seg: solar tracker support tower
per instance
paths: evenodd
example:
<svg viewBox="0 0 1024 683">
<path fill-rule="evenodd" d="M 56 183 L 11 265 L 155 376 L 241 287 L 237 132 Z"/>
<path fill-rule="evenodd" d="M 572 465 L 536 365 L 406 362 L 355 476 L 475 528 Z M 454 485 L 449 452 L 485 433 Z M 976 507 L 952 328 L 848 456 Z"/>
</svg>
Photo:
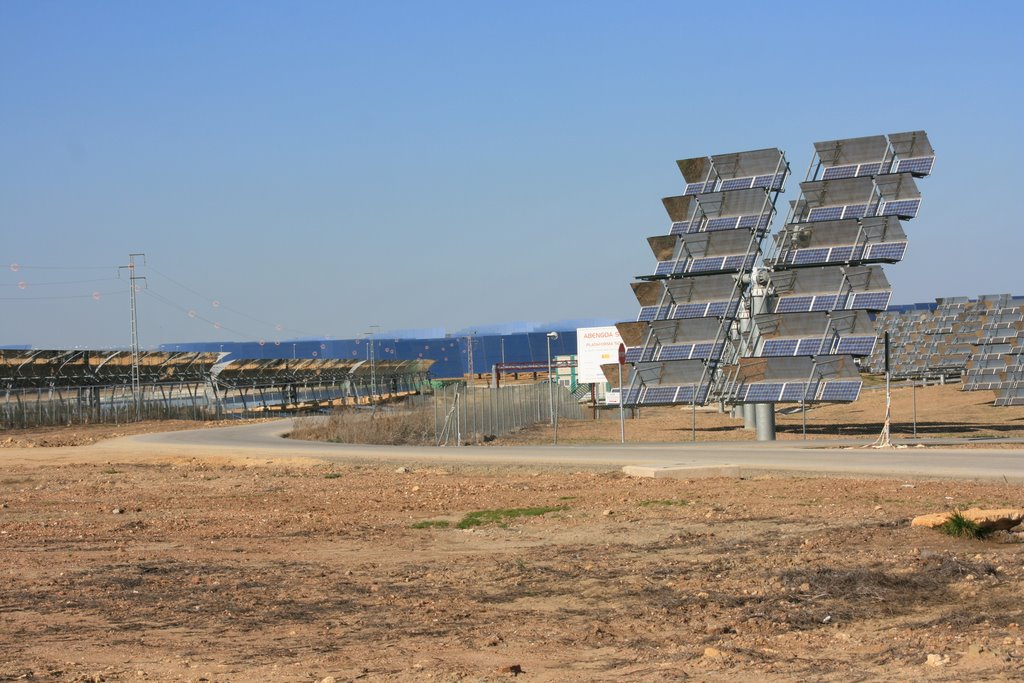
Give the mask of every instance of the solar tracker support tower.
<svg viewBox="0 0 1024 683">
<path fill-rule="evenodd" d="M 754 404 L 745 404 L 741 404 L 742 413 L 744 421 L 744 429 L 752 431 L 756 429 L 756 417 Z"/>
<path fill-rule="evenodd" d="M 775 429 L 774 403 L 759 403 L 754 404 L 756 417 L 756 432 L 758 441 L 774 441 L 776 436 Z"/>
</svg>

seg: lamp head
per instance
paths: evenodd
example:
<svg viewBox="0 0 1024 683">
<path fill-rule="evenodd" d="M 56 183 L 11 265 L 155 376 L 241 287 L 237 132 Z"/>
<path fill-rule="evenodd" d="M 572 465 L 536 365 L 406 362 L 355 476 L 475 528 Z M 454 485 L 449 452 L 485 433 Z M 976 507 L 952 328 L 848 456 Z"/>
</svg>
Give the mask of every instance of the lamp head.
<svg viewBox="0 0 1024 683">
<path fill-rule="evenodd" d="M 558 333 L 553 331 L 546 334 L 547 338 L 548 338 L 552 340 L 557 340 L 558 338 Z"/>
</svg>

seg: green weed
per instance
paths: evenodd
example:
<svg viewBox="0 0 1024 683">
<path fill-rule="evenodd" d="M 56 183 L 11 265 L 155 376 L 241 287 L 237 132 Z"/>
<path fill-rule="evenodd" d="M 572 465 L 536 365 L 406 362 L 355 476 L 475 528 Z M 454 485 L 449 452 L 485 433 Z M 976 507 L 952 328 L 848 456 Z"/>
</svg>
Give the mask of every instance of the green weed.
<svg viewBox="0 0 1024 683">
<path fill-rule="evenodd" d="M 982 538 L 986 532 L 975 522 L 963 516 L 960 510 L 955 510 L 949 518 L 941 525 L 937 528 L 942 532 L 954 537 L 974 539 Z"/>
<path fill-rule="evenodd" d="M 423 521 L 417 522 L 411 525 L 411 528 L 415 529 L 436 528 L 442 529 L 451 526 L 448 520 L 424 520 Z"/>
<path fill-rule="evenodd" d="M 690 501 L 684 500 L 663 499 L 661 500 L 648 500 L 640 501 L 639 505 L 643 507 L 650 507 L 659 506 L 663 507 L 674 506 L 685 506 L 690 504 Z"/>
<path fill-rule="evenodd" d="M 483 510 L 469 513 L 457 524 L 457 528 L 464 529 L 494 523 L 503 523 L 514 518 L 540 516 L 552 512 L 566 510 L 566 506 L 544 506 L 541 507 Z"/>
</svg>

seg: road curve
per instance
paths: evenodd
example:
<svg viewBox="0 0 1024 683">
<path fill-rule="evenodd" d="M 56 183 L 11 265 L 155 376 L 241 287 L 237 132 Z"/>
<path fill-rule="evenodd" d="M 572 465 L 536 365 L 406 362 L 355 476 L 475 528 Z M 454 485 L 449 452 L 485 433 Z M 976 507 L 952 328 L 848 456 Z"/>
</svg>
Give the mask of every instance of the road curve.
<svg viewBox="0 0 1024 683">
<path fill-rule="evenodd" d="M 807 441 L 682 443 L 664 444 L 617 444 L 513 447 L 475 446 L 454 448 L 370 446 L 301 441 L 282 438 L 291 428 L 293 421 L 286 419 L 250 425 L 137 435 L 106 442 L 111 455 L 130 452 L 199 457 L 219 454 L 268 459 L 310 458 L 331 462 L 369 460 L 402 463 L 445 463 L 534 466 L 573 466 L 604 467 L 645 466 L 664 473 L 683 468 L 736 468 L 744 475 L 770 473 L 819 476 L 826 475 L 907 478 L 946 478 L 1024 483 L 1024 448 L 958 448 L 942 446 L 877 450 L 853 447 L 837 447 L 837 442 Z"/>
</svg>

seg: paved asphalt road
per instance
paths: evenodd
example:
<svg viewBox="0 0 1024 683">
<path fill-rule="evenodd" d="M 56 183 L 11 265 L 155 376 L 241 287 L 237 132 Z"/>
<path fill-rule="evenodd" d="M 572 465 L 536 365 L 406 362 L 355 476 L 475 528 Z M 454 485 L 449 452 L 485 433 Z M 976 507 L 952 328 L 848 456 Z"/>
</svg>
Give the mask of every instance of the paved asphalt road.
<svg viewBox="0 0 1024 683">
<path fill-rule="evenodd" d="M 288 440 L 280 437 L 292 427 L 289 419 L 251 425 L 138 435 L 116 440 L 117 449 L 156 451 L 178 455 L 231 454 L 260 458 L 310 457 L 326 461 L 381 460 L 407 464 L 444 462 L 501 465 L 545 465 L 602 467 L 647 466 L 660 477 L 677 468 L 720 468 L 732 465 L 743 476 L 772 472 L 782 474 L 876 476 L 900 478 L 942 478 L 1000 480 L 1024 484 L 1024 448 L 1018 443 L 1016 448 L 953 448 L 946 445 L 879 450 L 857 447 L 853 441 L 845 448 L 835 441 L 734 442 L 565 446 L 475 447 L 454 448 L 364 446 Z M 939 443 L 952 444 L 955 440 L 945 440 Z"/>
</svg>

